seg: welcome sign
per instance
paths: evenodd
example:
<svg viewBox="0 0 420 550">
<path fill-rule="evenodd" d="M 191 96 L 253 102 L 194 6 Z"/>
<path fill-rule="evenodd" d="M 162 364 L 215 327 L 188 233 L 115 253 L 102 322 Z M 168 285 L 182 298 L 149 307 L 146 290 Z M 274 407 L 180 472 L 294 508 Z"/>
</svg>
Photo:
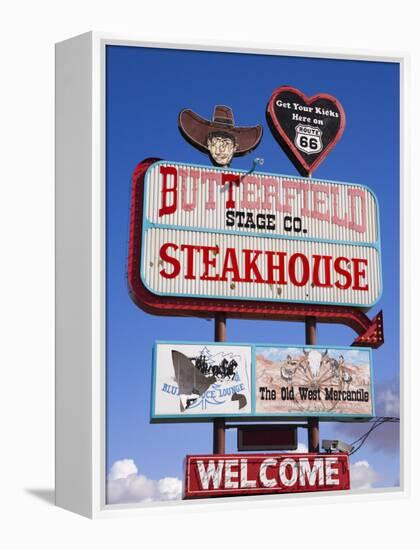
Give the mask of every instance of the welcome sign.
<svg viewBox="0 0 420 550">
<path fill-rule="evenodd" d="M 350 488 L 350 479 L 348 455 L 344 453 L 324 454 L 317 454 L 285 453 L 282 454 L 204 455 L 187 456 L 185 460 L 185 473 L 184 498 L 198 498 L 278 493 L 294 493 L 320 491 L 345 490 Z"/>
<path fill-rule="evenodd" d="M 200 298 L 218 298 L 243 301 L 296 302 L 331 304 L 369 307 L 377 301 L 381 292 L 378 208 L 374 195 L 364 186 L 261 173 L 248 174 L 240 171 L 164 162 L 151 163 L 144 177 L 144 198 L 141 224 L 137 218 L 138 231 L 142 228 L 140 274 L 141 282 L 149 292 L 158 296 Z"/>
</svg>

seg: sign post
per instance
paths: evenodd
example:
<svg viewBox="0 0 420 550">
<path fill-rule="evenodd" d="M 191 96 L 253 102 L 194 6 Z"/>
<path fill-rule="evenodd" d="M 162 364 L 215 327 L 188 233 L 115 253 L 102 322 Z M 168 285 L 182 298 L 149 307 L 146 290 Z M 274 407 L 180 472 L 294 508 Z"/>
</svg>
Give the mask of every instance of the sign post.
<svg viewBox="0 0 420 550">
<path fill-rule="evenodd" d="M 225 418 L 218 418 L 213 421 L 213 454 L 225 454 Z M 215 342 L 226 342 L 226 318 L 225 314 L 221 313 L 217 313 L 215 316 Z"/>
<path fill-rule="evenodd" d="M 319 422 L 318 418 L 312 417 L 308 419 L 308 448 L 309 452 L 319 452 Z M 305 343 L 308 345 L 316 345 L 316 317 L 310 316 L 305 318 Z M 311 178 L 311 173 L 309 173 L 307 178 Z"/>
<path fill-rule="evenodd" d="M 308 448 L 309 452 L 319 452 L 319 422 L 318 418 L 314 417 L 310 417 L 308 420 Z M 316 317 L 307 317 L 305 321 L 305 341 L 307 345 L 316 345 Z"/>
</svg>

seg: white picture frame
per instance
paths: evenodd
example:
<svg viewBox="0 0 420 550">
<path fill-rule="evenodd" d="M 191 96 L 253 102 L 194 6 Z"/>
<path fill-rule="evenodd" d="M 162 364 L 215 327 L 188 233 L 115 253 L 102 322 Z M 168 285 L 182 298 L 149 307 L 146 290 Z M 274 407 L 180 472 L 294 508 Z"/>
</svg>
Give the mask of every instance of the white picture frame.
<svg viewBox="0 0 420 550">
<path fill-rule="evenodd" d="M 404 54 L 364 54 L 324 50 L 312 51 L 270 48 L 251 48 L 245 45 L 151 43 L 99 33 L 87 33 L 56 44 L 56 505 L 91 518 L 140 513 L 144 505 L 106 505 L 105 423 L 106 413 L 105 340 L 105 254 L 105 50 L 107 45 L 121 45 L 133 47 L 165 48 L 328 58 L 398 63 L 400 67 L 401 145 L 400 193 L 402 210 L 407 200 L 407 128 L 406 109 L 408 57 Z M 398 496 L 407 491 L 404 445 L 405 430 L 401 429 L 401 479 L 399 488 L 373 490 L 363 496 L 353 493 L 344 498 L 357 501 L 368 498 L 375 498 L 375 494 L 385 492 Z M 265 497 L 246 497 L 241 499 L 220 499 L 217 505 L 231 507 L 246 506 L 251 498 L 257 507 L 266 505 Z M 407 380 L 406 376 L 401 369 L 401 423 L 403 427 Z M 292 496 L 288 498 L 325 499 L 341 499 L 342 495 L 317 494 Z M 401 247 L 403 259 L 405 255 L 405 211 L 401 211 Z M 193 502 L 151 503 L 155 506 L 204 506 Z M 405 349 L 404 334 L 401 328 L 401 350 Z M 406 296 L 401 298 L 401 308 L 406 301 Z M 405 361 L 402 350 L 401 365 Z M 78 471 L 77 477 L 69 474 Z"/>
</svg>

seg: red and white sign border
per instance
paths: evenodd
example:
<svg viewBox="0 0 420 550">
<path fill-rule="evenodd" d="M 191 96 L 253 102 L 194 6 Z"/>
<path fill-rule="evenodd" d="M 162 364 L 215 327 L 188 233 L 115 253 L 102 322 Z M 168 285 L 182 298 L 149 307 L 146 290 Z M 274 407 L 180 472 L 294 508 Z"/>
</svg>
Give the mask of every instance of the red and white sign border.
<svg viewBox="0 0 420 550">
<path fill-rule="evenodd" d="M 162 159 L 151 157 L 140 162 L 135 169 L 132 176 L 132 189 L 129 246 L 127 273 L 130 294 L 134 302 L 141 308 L 149 313 L 157 315 L 189 315 L 199 317 L 209 317 L 218 312 L 223 312 L 232 318 L 259 319 L 284 319 L 290 321 L 303 321 L 308 316 L 316 316 L 319 322 L 344 324 L 354 329 L 360 335 L 354 343 L 359 346 L 379 347 L 383 342 L 383 333 L 382 314 L 380 313 L 371 321 L 361 308 L 351 306 L 257 301 L 249 300 L 236 301 L 231 299 L 217 298 L 201 298 L 170 296 L 161 296 L 154 294 L 147 289 L 142 280 L 141 271 L 144 206 L 144 187 L 146 171 L 155 163 Z"/>
</svg>

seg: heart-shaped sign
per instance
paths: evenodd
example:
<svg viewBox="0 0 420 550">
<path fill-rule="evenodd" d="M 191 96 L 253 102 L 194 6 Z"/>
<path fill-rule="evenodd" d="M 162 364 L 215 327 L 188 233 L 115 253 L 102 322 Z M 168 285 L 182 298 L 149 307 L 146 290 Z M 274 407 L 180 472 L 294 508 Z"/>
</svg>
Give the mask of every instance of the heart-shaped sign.
<svg viewBox="0 0 420 550">
<path fill-rule="evenodd" d="M 325 94 L 318 94 L 308 98 L 298 89 L 288 86 L 282 86 L 273 91 L 267 107 L 267 118 L 273 134 L 290 159 L 295 165 L 300 173 L 305 176 L 313 172 L 336 144 L 344 131 L 345 123 L 345 113 L 339 101 L 331 95 Z"/>
</svg>

